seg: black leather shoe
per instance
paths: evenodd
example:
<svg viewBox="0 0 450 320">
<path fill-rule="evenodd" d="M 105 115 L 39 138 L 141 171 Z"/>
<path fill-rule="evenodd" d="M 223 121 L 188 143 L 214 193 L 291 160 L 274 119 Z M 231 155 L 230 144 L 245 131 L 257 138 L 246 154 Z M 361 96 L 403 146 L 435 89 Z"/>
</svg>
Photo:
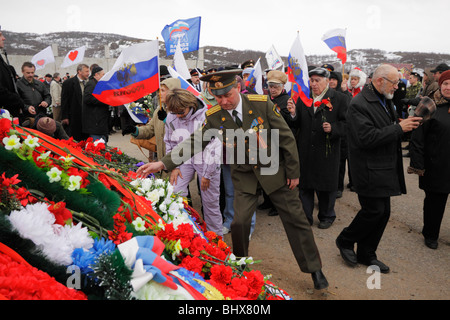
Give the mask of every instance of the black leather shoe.
<svg viewBox="0 0 450 320">
<path fill-rule="evenodd" d="M 429 248 L 433 249 L 437 249 L 438 245 L 438 242 L 435 240 L 429 239 L 425 239 L 425 245 Z"/>
<path fill-rule="evenodd" d="M 340 251 L 341 256 L 343 259 L 348 265 L 353 267 L 357 265 L 357 263 L 358 263 L 356 254 L 353 249 L 345 248 L 339 243 L 339 239 L 336 239 L 336 244 L 338 248 Z"/>
<path fill-rule="evenodd" d="M 365 265 L 370 266 L 375 266 L 379 268 L 380 273 L 388 273 L 390 272 L 390 268 L 382 262 L 376 259 L 372 259 L 368 261 L 357 261 Z"/>
<path fill-rule="evenodd" d="M 312 279 L 314 283 L 314 289 L 319 290 L 325 289 L 329 286 L 328 282 L 326 278 L 321 270 L 311 273 Z"/>
<path fill-rule="evenodd" d="M 333 223 L 334 222 L 328 221 L 320 221 L 318 225 L 318 228 L 321 229 L 326 229 L 330 228 Z"/>
</svg>

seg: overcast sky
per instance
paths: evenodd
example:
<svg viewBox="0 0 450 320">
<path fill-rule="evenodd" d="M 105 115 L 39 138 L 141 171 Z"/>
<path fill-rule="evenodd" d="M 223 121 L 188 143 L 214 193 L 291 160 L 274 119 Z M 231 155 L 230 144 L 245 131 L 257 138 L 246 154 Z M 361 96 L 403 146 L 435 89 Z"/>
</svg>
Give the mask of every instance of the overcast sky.
<svg viewBox="0 0 450 320">
<path fill-rule="evenodd" d="M 280 55 L 287 56 L 298 31 L 306 54 L 333 54 L 321 39 L 324 33 L 333 28 L 347 28 L 347 50 L 373 48 L 388 51 L 414 51 L 444 53 L 450 53 L 450 44 L 445 33 L 449 28 L 445 22 L 450 12 L 450 0 L 376 0 L 370 1 L 358 0 L 259 0 L 255 1 L 237 0 L 216 1 L 212 0 L 106 0 L 43 0 L 39 1 L 23 0 L 6 0 L 0 6 L 0 25 L 4 31 L 43 33 L 63 31 L 83 31 L 112 33 L 151 40 L 162 40 L 161 31 L 165 26 L 176 20 L 202 16 L 200 46 L 214 45 L 240 50 L 250 49 L 266 52 L 272 44 Z"/>
</svg>

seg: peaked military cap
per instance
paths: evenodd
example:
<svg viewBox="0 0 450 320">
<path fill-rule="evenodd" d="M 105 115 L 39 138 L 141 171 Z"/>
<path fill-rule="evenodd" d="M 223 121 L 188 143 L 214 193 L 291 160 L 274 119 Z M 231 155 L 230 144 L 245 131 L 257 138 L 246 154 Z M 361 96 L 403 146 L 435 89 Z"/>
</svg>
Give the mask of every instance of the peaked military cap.
<svg viewBox="0 0 450 320">
<path fill-rule="evenodd" d="M 217 95 L 217 96 L 226 94 L 233 86 L 237 81 L 236 76 L 242 73 L 242 69 L 236 69 L 232 70 L 225 70 L 213 73 L 211 73 L 201 77 L 200 80 L 205 82 L 209 82 L 209 87 L 213 95 Z"/>
</svg>

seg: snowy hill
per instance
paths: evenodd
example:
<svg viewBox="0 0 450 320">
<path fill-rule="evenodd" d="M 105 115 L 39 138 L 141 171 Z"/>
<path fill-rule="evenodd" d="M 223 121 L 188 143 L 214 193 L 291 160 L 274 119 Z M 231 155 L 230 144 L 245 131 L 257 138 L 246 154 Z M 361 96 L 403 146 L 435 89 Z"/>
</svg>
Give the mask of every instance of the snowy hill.
<svg viewBox="0 0 450 320">
<path fill-rule="evenodd" d="M 121 35 L 100 33 L 78 32 L 58 32 L 46 34 L 22 33 L 3 31 L 7 39 L 5 46 L 9 55 L 33 55 L 50 45 L 54 43 L 58 45 L 59 56 L 64 56 L 66 52 L 86 44 L 86 57 L 103 57 L 105 52 L 105 45 L 109 46 L 111 57 L 116 58 L 124 47 L 137 43 L 149 40 L 144 39 L 138 39 Z M 432 67 L 444 62 L 450 65 L 450 54 L 425 53 L 421 52 L 387 52 L 376 49 L 356 49 L 348 52 L 348 60 L 346 66 L 347 71 L 357 66 L 369 74 L 381 63 L 413 64 L 416 69 L 421 70 Z M 204 46 L 204 62 L 205 68 L 235 65 L 236 66 L 249 59 L 255 59 L 262 57 L 261 61 L 263 69 L 267 67 L 263 52 L 246 50 L 236 50 L 223 47 Z M 325 63 L 330 63 L 338 70 L 342 69 L 340 62 L 333 53 L 329 55 L 307 55 L 308 65 L 320 66 Z M 194 60 L 198 58 L 198 52 L 187 53 L 184 58 Z M 164 43 L 160 41 L 160 57 L 166 57 Z M 282 57 L 285 62 L 287 62 L 287 57 Z"/>
</svg>

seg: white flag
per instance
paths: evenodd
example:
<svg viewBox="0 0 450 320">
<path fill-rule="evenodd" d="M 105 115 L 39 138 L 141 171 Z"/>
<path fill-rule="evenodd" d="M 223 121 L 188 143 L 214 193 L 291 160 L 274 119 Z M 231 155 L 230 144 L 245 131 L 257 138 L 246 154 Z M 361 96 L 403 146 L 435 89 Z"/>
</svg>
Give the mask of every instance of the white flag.
<svg viewBox="0 0 450 320">
<path fill-rule="evenodd" d="M 265 55 L 267 63 L 270 69 L 273 70 L 278 69 L 278 68 L 283 66 L 284 65 L 281 58 L 277 52 L 273 45 L 272 45 L 270 49 L 267 51 Z"/>
<path fill-rule="evenodd" d="M 87 47 L 83 46 L 68 52 L 64 59 L 62 65 L 61 63 L 61 68 L 66 68 L 75 64 L 78 64 L 82 62 L 84 58 L 86 48 Z"/>
<path fill-rule="evenodd" d="M 262 83 L 263 76 L 262 69 L 260 63 L 260 59 L 258 59 L 251 73 L 247 79 L 246 84 L 246 86 L 256 91 L 260 95 L 264 94 Z"/>
<path fill-rule="evenodd" d="M 178 42 L 175 53 L 173 58 L 173 62 L 174 70 L 185 79 L 190 79 L 191 76 L 184 57 L 182 50 L 181 51 L 180 41 L 178 41 Z"/>
<path fill-rule="evenodd" d="M 53 52 L 51 46 L 48 46 L 47 48 L 38 53 L 32 57 L 31 61 L 34 65 L 36 69 L 36 71 L 44 68 L 47 64 L 56 62 L 55 61 L 55 60 Z"/>
</svg>

